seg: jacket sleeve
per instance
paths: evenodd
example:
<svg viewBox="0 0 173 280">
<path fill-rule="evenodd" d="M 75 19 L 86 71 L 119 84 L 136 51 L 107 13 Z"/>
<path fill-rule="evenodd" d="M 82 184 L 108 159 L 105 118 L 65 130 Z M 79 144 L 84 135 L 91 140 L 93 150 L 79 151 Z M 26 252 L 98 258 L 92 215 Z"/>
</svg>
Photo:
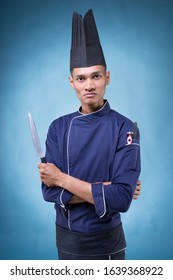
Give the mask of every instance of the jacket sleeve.
<svg viewBox="0 0 173 280">
<path fill-rule="evenodd" d="M 137 181 L 139 177 L 141 168 L 140 159 L 139 129 L 136 126 L 134 130 L 134 125 L 128 126 L 130 125 L 124 125 L 119 135 L 119 140 L 117 146 L 116 152 L 114 158 L 111 180 L 111 184 L 106 186 L 102 183 L 96 183 L 92 184 L 92 192 L 96 213 L 101 217 L 108 213 L 113 212 L 126 212 L 131 204 Z"/>
<path fill-rule="evenodd" d="M 55 164 L 59 169 L 63 171 L 62 168 L 62 161 L 61 156 L 60 149 L 57 137 L 57 122 L 55 125 L 54 121 L 50 126 L 48 131 L 46 143 L 46 160 L 47 162 Z M 42 191 L 44 200 L 49 202 L 53 202 L 60 205 L 61 207 L 65 209 L 65 207 L 70 200 L 72 196 L 72 193 L 58 186 L 56 187 L 48 187 L 44 184 L 42 182 Z"/>
</svg>

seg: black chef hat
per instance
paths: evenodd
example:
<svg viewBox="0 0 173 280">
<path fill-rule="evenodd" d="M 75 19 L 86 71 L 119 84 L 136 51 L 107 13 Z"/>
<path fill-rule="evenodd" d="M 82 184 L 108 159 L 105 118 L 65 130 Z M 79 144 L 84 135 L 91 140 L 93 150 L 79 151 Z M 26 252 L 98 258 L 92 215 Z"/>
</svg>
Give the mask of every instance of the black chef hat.
<svg viewBox="0 0 173 280">
<path fill-rule="evenodd" d="M 83 19 L 82 16 L 75 12 L 73 13 L 72 24 L 72 37 L 70 57 L 70 71 L 74 68 L 88 67 L 96 65 L 102 65 L 106 67 L 106 64 L 102 48 L 101 46 L 99 37 L 97 29 L 92 10 L 90 9 L 85 15 Z"/>
</svg>

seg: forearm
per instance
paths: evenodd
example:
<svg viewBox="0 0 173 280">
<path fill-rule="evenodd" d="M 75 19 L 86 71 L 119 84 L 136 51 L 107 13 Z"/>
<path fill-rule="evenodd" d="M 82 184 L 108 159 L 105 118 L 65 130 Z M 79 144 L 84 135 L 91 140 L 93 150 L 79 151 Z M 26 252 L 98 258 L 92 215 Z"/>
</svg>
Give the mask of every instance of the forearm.
<svg viewBox="0 0 173 280">
<path fill-rule="evenodd" d="M 82 199 L 79 197 L 75 195 L 74 194 L 68 203 L 71 204 L 83 203 L 86 202 L 84 199 Z M 141 188 L 141 181 L 138 180 L 137 184 L 136 185 L 135 194 L 134 192 L 133 199 L 136 200 L 137 200 L 140 194 Z M 112 183 L 110 182 L 104 182 L 104 185 L 108 185 Z"/>
<path fill-rule="evenodd" d="M 91 184 L 87 182 L 81 180 L 73 177 L 66 174 L 63 174 L 63 178 L 61 182 L 61 187 L 69 191 L 74 194 L 74 195 L 78 197 L 78 198 L 74 197 L 73 199 L 72 197 L 72 204 L 77 202 L 73 202 L 78 200 L 79 202 L 86 201 L 87 201 L 92 204 L 94 204 L 91 188 Z"/>
</svg>

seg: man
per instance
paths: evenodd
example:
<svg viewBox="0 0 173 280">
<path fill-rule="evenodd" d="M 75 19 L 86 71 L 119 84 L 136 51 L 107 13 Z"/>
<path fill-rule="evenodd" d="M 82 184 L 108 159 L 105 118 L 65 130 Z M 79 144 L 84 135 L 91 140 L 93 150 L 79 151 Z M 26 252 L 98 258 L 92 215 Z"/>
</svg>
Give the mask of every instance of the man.
<svg viewBox="0 0 173 280">
<path fill-rule="evenodd" d="M 89 10 L 83 19 L 78 13 L 73 13 L 71 58 L 70 63 L 71 77 L 69 78 L 72 89 L 75 90 L 81 104 L 79 111 L 62 117 L 54 121 L 50 126 L 47 137 L 46 146 L 46 156 L 47 164 L 39 163 L 40 175 L 44 199 L 55 203 L 56 217 L 57 246 L 60 259 L 124 259 L 126 244 L 119 212 L 127 211 L 134 195 L 134 199 L 140 193 L 140 183 L 138 179 L 140 172 L 140 160 L 139 131 L 135 124 L 125 117 L 110 108 L 108 101 L 104 99 L 106 87 L 110 82 L 110 72 L 106 70 L 106 64 L 93 15 L 92 10 Z M 138 186 L 135 192 L 136 182 Z"/>
</svg>

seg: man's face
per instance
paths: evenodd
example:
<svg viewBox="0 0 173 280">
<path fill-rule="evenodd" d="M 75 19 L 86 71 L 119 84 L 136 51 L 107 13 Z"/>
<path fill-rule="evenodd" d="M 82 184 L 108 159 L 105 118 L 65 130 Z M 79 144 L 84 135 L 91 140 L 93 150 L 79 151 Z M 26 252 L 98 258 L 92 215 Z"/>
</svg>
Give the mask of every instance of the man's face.
<svg viewBox="0 0 173 280">
<path fill-rule="evenodd" d="M 110 73 L 105 71 L 105 67 L 100 65 L 95 65 L 97 66 L 93 66 L 84 68 L 77 68 L 73 69 L 72 75 L 69 79 L 72 87 L 75 90 L 78 97 L 81 103 L 83 109 L 87 108 L 88 107 L 94 108 L 101 107 L 103 104 L 103 100 L 105 92 L 106 86 L 107 85 L 109 84 L 110 80 Z"/>
</svg>

